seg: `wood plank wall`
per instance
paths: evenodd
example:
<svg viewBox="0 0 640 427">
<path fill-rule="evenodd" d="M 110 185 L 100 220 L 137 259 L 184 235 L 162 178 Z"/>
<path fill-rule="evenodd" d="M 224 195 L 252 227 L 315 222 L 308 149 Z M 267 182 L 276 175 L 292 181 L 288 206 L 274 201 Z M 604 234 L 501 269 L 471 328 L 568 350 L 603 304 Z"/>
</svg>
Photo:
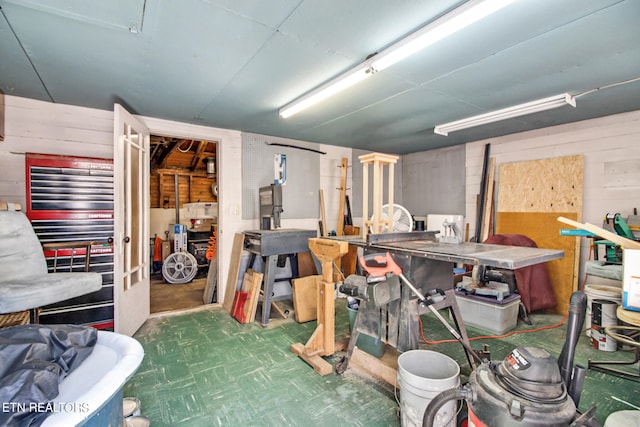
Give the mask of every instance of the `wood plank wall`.
<svg viewBox="0 0 640 427">
<path fill-rule="evenodd" d="M 164 169 L 160 170 L 152 171 L 150 177 L 150 198 L 151 208 L 175 208 L 176 194 L 175 176 L 178 175 L 178 192 L 180 200 L 179 207 L 184 207 L 184 203 L 213 202 L 217 202 L 217 197 L 213 193 L 211 187 L 216 181 L 212 178 L 207 178 L 206 173 Z"/>
<path fill-rule="evenodd" d="M 19 202 L 26 206 L 25 160 L 24 156 L 26 152 L 61 155 L 104 158 L 113 159 L 113 112 L 52 103 L 5 95 L 5 139 L 0 145 L 0 199 Z"/>
</svg>

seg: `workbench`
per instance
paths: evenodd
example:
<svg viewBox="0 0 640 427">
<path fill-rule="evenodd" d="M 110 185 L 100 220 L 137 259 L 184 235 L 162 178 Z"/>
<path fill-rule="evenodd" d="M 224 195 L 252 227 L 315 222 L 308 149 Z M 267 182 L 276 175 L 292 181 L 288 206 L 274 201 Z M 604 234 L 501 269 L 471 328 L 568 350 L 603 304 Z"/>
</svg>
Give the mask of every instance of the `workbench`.
<svg viewBox="0 0 640 427">
<path fill-rule="evenodd" d="M 456 263 L 512 270 L 564 257 L 564 251 L 557 250 L 464 242 L 458 244 L 437 242 L 435 231 L 420 232 L 370 234 L 364 239 L 359 236 L 347 236 L 331 237 L 362 248 L 364 255 L 375 253 L 390 253 L 409 281 L 425 295 L 432 291 L 439 289 L 445 292 L 444 298 L 432 305 L 438 309 L 449 308 L 454 322 L 462 338 L 468 343 L 466 331 L 454 296 L 453 269 Z M 419 328 L 419 315 L 427 313 L 426 308 L 419 305 L 417 297 L 406 286 L 401 285 L 401 298 L 382 307 L 375 307 L 362 300 L 350 341 L 346 362 L 342 367 L 344 371 L 358 334 L 363 333 L 382 340 L 402 352 L 418 348 Z M 468 362 L 473 366 L 472 355 L 467 353 Z"/>
<path fill-rule="evenodd" d="M 252 258 L 249 262 L 249 267 L 252 267 L 255 256 L 260 256 L 264 261 L 263 296 L 259 299 L 262 303 L 262 316 L 261 323 L 264 328 L 268 325 L 271 307 L 271 303 L 282 299 L 291 298 L 290 294 L 274 297 L 275 272 L 278 266 L 278 260 L 287 257 L 291 259 L 292 277 L 297 277 L 297 266 L 296 257 L 297 253 L 309 251 L 308 240 L 317 236 L 316 230 L 294 229 L 276 229 L 272 230 L 253 230 L 244 232 L 244 248 L 251 254 Z"/>
</svg>

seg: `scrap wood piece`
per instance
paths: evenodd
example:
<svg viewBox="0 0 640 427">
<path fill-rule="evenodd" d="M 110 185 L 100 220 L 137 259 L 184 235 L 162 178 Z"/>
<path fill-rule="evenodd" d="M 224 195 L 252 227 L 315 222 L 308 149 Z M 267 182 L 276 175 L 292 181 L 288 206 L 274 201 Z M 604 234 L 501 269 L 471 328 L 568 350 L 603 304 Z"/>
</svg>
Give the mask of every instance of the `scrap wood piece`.
<svg viewBox="0 0 640 427">
<path fill-rule="evenodd" d="M 277 301 L 272 301 L 271 306 L 272 310 L 276 311 L 281 317 L 285 319 L 288 318 L 289 313 L 290 312 L 286 309 L 283 310 L 276 302 Z"/>
<path fill-rule="evenodd" d="M 302 323 L 317 319 L 317 287 L 320 281 L 321 277 L 319 274 L 310 276 L 297 278 L 292 280 L 292 294 L 294 313 L 296 322 Z"/>
<path fill-rule="evenodd" d="M 589 223 L 581 223 L 561 216 L 557 218 L 558 221 L 590 232 L 596 235 L 604 238 L 612 242 L 629 249 L 640 249 L 640 242 L 628 239 Z"/>
<path fill-rule="evenodd" d="M 355 274 L 357 262 L 357 255 L 358 247 L 354 245 L 349 245 L 348 249 L 348 253 L 343 256 L 341 261 L 342 265 L 342 269 L 344 277 L 347 277 L 352 274 Z M 353 235 L 355 236 L 360 235 L 360 227 L 351 225 L 346 225 L 344 229 L 344 235 Z"/>
<path fill-rule="evenodd" d="M 257 276 L 254 280 L 251 292 L 252 296 L 251 297 L 251 304 L 250 306 L 251 310 L 249 319 L 249 323 L 255 321 L 260 291 L 261 287 L 261 283 L 263 279 L 263 273 L 258 273 L 254 272 L 254 275 Z"/>
<path fill-rule="evenodd" d="M 216 293 L 217 281 L 217 275 L 218 271 L 217 266 L 217 259 L 213 257 L 209 262 L 208 272 L 205 284 L 205 288 L 203 292 L 203 301 L 205 304 L 209 304 L 213 302 Z"/>
<path fill-rule="evenodd" d="M 242 292 L 246 292 L 248 296 L 243 308 L 244 320 L 239 323 L 250 323 L 254 321 L 257 309 L 258 297 L 263 277 L 263 273 L 256 272 L 249 268 L 243 277 Z"/>
<path fill-rule="evenodd" d="M 301 252 L 297 254 L 298 266 L 298 276 L 303 277 L 315 275 L 317 274 L 316 266 L 312 256 L 310 252 Z"/>
<path fill-rule="evenodd" d="M 330 374 L 332 371 L 332 365 L 317 354 L 311 356 L 306 353 L 305 346 L 301 343 L 296 343 L 291 346 L 291 351 L 295 354 L 301 358 L 311 366 L 319 375 L 324 376 Z"/>
<path fill-rule="evenodd" d="M 344 214 L 344 209 L 346 194 L 348 158 L 342 158 L 341 165 L 341 174 L 339 192 L 339 212 L 337 224 L 337 236 L 341 236 L 344 235 L 344 225 L 345 221 Z M 336 267 L 333 278 L 334 282 L 338 282 L 342 280 L 341 273 L 342 269 L 341 258 L 337 258 L 335 261 L 335 267 Z"/>
<path fill-rule="evenodd" d="M 487 178 L 489 161 L 490 144 L 486 144 L 484 148 L 483 168 L 482 171 L 480 187 L 480 192 L 478 197 L 477 210 L 477 215 L 476 220 L 474 237 L 476 242 L 480 242 L 481 237 L 483 220 L 486 191 Z"/>
<path fill-rule="evenodd" d="M 322 189 L 319 190 L 320 210 L 321 218 L 320 223 L 321 227 L 320 234 L 322 236 L 327 236 L 328 234 L 326 217 L 325 210 L 324 197 L 324 193 Z"/>
<path fill-rule="evenodd" d="M 234 237 L 229 269 L 225 291 L 223 306 L 229 313 L 232 313 L 234 299 L 236 292 L 243 248 L 244 248 L 244 233 L 236 233 Z"/>
<path fill-rule="evenodd" d="M 0 201 L 0 211 L 21 211 L 21 205 L 18 203 L 14 203 L 10 202 Z"/>
<path fill-rule="evenodd" d="M 399 355 L 397 351 L 392 351 L 388 348 L 382 358 L 378 358 L 356 347 L 355 348 L 350 360 L 350 367 L 372 377 L 383 381 L 395 387 L 399 387 L 398 379 L 398 368 L 397 359 Z"/>
<path fill-rule="evenodd" d="M 237 291 L 233 302 L 231 315 L 240 323 L 246 323 L 244 308 L 248 297 L 248 292 Z"/>
<path fill-rule="evenodd" d="M 341 172 L 339 194 L 338 218 L 337 223 L 337 235 L 342 236 L 343 234 L 345 219 L 344 211 L 345 207 L 346 190 L 347 180 L 348 158 L 341 158 L 341 166 L 340 164 Z"/>
<path fill-rule="evenodd" d="M 284 309 L 284 310 L 278 305 L 276 301 L 272 301 L 271 304 L 271 309 L 274 311 L 284 319 L 288 318 L 289 313 L 289 309 Z M 264 305 L 264 291 L 260 289 L 259 293 L 262 299 Z"/>
<path fill-rule="evenodd" d="M 481 227 L 481 236 L 479 242 L 484 242 L 489 237 L 494 234 L 493 231 L 494 198 L 495 172 L 495 157 L 490 157 L 486 179 L 486 184 L 484 202 L 483 206 L 479 207 L 484 210 L 482 215 L 483 221 Z"/>
</svg>

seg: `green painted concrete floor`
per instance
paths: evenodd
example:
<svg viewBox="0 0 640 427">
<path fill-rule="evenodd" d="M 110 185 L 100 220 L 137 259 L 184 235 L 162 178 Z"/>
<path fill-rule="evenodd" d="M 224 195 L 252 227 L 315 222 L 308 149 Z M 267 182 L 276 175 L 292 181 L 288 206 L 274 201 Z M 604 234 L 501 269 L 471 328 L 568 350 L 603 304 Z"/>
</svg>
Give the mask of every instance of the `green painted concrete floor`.
<svg viewBox="0 0 640 427">
<path fill-rule="evenodd" d="M 134 376 L 125 386 L 123 395 L 137 397 L 141 402 L 141 414 L 150 418 L 152 427 L 210 426 L 399 426 L 400 422 L 393 387 L 362 376 L 349 369 L 342 375 L 332 374 L 322 377 L 289 350 L 292 344 L 307 341 L 316 327 L 316 321 L 299 324 L 291 317 L 287 319 L 272 318 L 265 329 L 257 322 L 241 325 L 220 307 L 211 307 L 204 310 L 149 319 L 135 335 L 145 349 L 144 360 Z M 602 424 L 610 412 L 632 409 L 640 405 L 640 383 L 589 369 L 579 408 L 585 410 L 596 404 L 598 418 Z M 489 344 L 493 360 L 501 360 L 517 345 L 529 345 L 545 348 L 556 357 L 560 353 L 565 336 L 565 325 L 558 328 L 513 335 L 503 339 L 481 339 L 472 341 L 473 348 L 480 349 L 484 343 Z M 583 332 L 578 347 L 575 362 L 586 366 L 588 360 L 630 359 L 633 354 L 623 351 L 605 352 L 594 349 Z M 420 348 L 439 351 L 449 355 L 460 364 L 463 384 L 470 371 L 460 344 L 453 342 L 433 345 L 421 344 Z M 423 315 L 423 330 L 427 340 L 445 340 L 451 337 L 432 315 Z M 343 300 L 336 301 L 336 339 L 348 336 L 349 319 Z M 533 314 L 531 318 L 534 327 L 554 325 L 561 320 L 561 316 Z M 470 337 L 485 335 L 482 330 L 466 327 Z M 326 359 L 333 365 L 343 356 L 339 353 Z M 516 330 L 533 328 L 520 320 Z M 638 373 L 637 363 L 631 370 Z"/>
</svg>

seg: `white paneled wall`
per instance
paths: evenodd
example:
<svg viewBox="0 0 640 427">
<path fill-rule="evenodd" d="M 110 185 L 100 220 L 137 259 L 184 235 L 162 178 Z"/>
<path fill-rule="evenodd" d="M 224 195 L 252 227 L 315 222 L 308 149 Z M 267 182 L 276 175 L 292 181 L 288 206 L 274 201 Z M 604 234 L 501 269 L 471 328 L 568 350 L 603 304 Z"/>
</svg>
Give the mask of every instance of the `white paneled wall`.
<svg viewBox="0 0 640 427">
<path fill-rule="evenodd" d="M 10 96 L 5 96 L 5 141 L 0 144 L 0 199 L 18 202 L 24 205 L 26 201 L 25 166 L 25 152 L 62 155 L 78 155 L 86 157 L 113 158 L 113 112 L 76 107 Z"/>
<path fill-rule="evenodd" d="M 584 173 L 584 187 L 582 221 L 600 225 L 605 214 L 609 212 L 618 212 L 625 216 L 632 214 L 634 208 L 640 208 L 640 110 L 606 117 L 475 142 L 466 145 L 466 216 L 470 224 L 470 230 L 474 230 L 476 213 L 476 196 L 479 192 L 481 179 L 484 150 L 485 144 L 490 143 L 490 156 L 496 158 L 496 182 L 499 182 L 499 165 L 506 163 L 560 157 L 582 154 L 585 158 Z M 582 239 L 581 256 L 581 277 L 584 262 L 588 256 L 588 239 Z"/>
</svg>

